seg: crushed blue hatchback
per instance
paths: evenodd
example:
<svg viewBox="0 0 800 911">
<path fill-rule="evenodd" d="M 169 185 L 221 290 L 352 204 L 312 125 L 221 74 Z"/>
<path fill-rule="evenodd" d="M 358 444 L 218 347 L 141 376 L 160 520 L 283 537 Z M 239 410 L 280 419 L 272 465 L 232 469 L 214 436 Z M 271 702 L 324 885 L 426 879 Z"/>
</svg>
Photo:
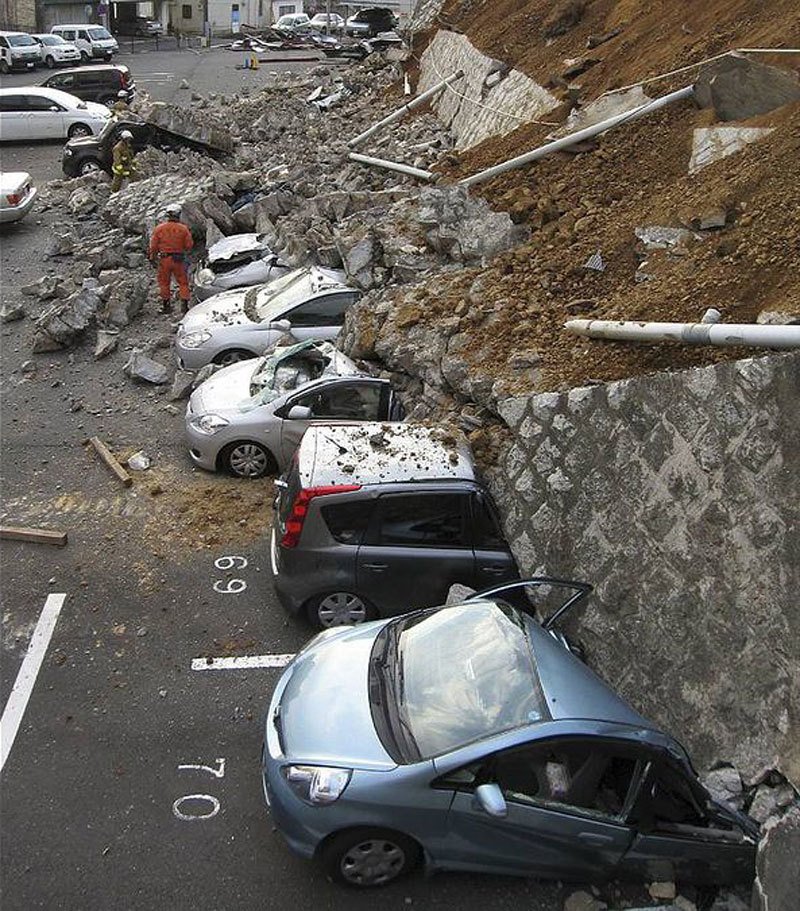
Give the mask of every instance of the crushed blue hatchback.
<svg viewBox="0 0 800 911">
<path fill-rule="evenodd" d="M 635 712 L 573 654 L 554 623 L 589 588 L 583 584 L 526 579 L 454 605 L 322 632 L 297 655 L 278 683 L 267 713 L 263 759 L 263 790 L 276 825 L 296 854 L 320 861 L 331 880 L 358 887 L 383 886 L 423 862 L 429 869 L 473 871 L 575 880 L 640 879 L 719 885 L 752 880 L 758 827 L 744 814 L 714 801 L 700 784 L 683 746 Z M 568 586 L 578 591 L 546 622 L 512 604 L 514 590 L 542 583 Z"/>
</svg>

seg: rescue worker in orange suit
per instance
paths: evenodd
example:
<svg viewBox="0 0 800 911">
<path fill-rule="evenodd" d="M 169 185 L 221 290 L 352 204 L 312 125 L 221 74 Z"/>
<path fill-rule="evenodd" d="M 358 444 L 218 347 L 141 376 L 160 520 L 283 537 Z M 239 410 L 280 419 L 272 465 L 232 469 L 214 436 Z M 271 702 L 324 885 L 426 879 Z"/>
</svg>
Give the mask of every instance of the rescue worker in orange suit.
<svg viewBox="0 0 800 911">
<path fill-rule="evenodd" d="M 190 290 L 188 282 L 188 251 L 192 249 L 193 241 L 189 228 L 180 221 L 180 205 L 172 204 L 166 207 L 166 220 L 156 227 L 151 236 L 149 248 L 149 255 L 154 264 L 158 261 L 158 285 L 163 313 L 172 312 L 171 293 L 171 278 L 175 276 L 184 313 L 188 310 L 190 298 Z"/>
<path fill-rule="evenodd" d="M 113 179 L 111 189 L 112 193 L 119 191 L 122 187 L 124 182 L 137 179 L 135 153 L 131 144 L 134 135 L 128 130 L 122 130 L 119 135 L 119 140 L 112 148 L 112 165 Z"/>
</svg>

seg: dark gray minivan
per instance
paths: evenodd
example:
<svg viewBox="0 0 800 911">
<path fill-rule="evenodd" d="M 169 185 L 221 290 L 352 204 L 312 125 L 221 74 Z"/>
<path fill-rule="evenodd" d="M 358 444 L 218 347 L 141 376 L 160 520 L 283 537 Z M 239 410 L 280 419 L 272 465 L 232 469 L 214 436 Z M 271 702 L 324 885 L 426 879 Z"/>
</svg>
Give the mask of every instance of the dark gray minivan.
<svg viewBox="0 0 800 911">
<path fill-rule="evenodd" d="M 307 430 L 288 471 L 276 483 L 278 491 L 271 544 L 271 565 L 274 587 L 283 606 L 292 614 L 305 613 L 314 625 L 323 628 L 345 625 L 443 603 L 452 584 L 460 583 L 478 590 L 519 578 L 518 567 L 502 534 L 493 500 L 480 481 L 465 439 L 449 430 L 409 424 L 369 423 L 353 424 L 316 424 Z"/>
</svg>

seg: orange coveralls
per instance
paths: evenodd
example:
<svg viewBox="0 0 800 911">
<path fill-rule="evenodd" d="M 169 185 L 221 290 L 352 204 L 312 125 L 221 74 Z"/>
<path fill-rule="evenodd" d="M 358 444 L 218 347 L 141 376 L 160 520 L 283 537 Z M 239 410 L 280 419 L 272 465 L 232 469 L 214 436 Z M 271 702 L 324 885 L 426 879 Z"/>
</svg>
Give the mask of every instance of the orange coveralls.
<svg viewBox="0 0 800 911">
<path fill-rule="evenodd" d="M 172 220 L 159 224 L 154 230 L 150 240 L 149 251 L 151 258 L 157 254 L 160 256 L 157 277 L 160 297 L 163 304 L 168 306 L 171 296 L 171 277 L 175 275 L 181 300 L 187 304 L 190 299 L 190 289 L 188 283 L 186 253 L 194 246 L 190 229 L 180 221 Z"/>
</svg>

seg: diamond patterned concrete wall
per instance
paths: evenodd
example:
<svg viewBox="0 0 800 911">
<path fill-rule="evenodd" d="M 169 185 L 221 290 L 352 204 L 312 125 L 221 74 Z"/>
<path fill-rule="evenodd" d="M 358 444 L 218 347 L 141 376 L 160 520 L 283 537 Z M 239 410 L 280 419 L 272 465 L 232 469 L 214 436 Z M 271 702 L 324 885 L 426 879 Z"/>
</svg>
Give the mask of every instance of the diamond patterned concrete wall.
<svg viewBox="0 0 800 911">
<path fill-rule="evenodd" d="M 718 759 L 733 760 L 747 776 L 773 765 L 800 782 L 800 377 L 800 353 L 750 359 L 724 365 L 506 401 L 500 411 L 514 433 L 514 442 L 489 479 L 507 519 L 507 532 L 524 571 L 586 579 L 597 588 L 578 630 L 594 668 L 644 713 L 680 737 L 703 767 Z"/>
</svg>

